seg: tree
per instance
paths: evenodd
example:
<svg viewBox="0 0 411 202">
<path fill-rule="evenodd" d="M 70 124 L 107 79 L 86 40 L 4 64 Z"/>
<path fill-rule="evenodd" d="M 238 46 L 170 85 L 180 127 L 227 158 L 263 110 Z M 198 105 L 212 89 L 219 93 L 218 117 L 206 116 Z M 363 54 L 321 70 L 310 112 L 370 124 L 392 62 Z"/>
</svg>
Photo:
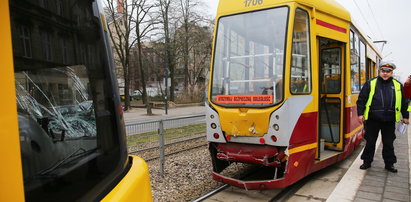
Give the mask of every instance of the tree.
<svg viewBox="0 0 411 202">
<path fill-rule="evenodd" d="M 197 96 L 194 92 L 195 88 L 200 84 L 204 85 L 205 75 L 207 73 L 211 50 L 212 32 L 207 28 L 211 25 L 209 20 L 198 9 L 202 6 L 200 1 L 196 0 L 179 0 L 179 7 L 181 15 L 180 20 L 181 25 L 177 30 L 175 35 L 176 41 L 180 44 L 178 51 L 178 60 L 183 68 L 184 74 L 184 90 L 192 99 Z"/>
<path fill-rule="evenodd" d="M 125 109 L 127 111 L 130 107 L 130 83 L 131 79 L 135 79 L 131 73 L 131 69 L 133 66 L 130 61 L 131 57 L 135 57 L 132 59 L 137 59 L 137 65 L 133 67 L 138 67 L 140 74 L 140 79 L 143 90 L 142 98 L 147 107 L 147 114 L 151 115 L 152 113 L 149 103 L 149 96 L 147 95 L 145 69 L 142 60 L 143 56 L 142 45 L 143 39 L 151 32 L 155 29 L 155 23 L 151 15 L 150 10 L 154 8 L 154 4 L 146 3 L 150 0 L 133 0 L 128 1 L 118 0 L 115 2 L 112 0 L 107 0 L 107 5 L 106 14 L 109 18 L 109 30 L 115 57 L 115 61 L 122 67 L 121 70 L 116 72 L 122 76 L 124 81 Z M 137 51 L 133 53 L 132 49 L 137 45 Z"/>
<path fill-rule="evenodd" d="M 209 65 L 211 54 L 212 33 L 211 29 L 207 26 L 198 26 L 193 23 L 188 23 L 189 31 L 189 37 L 185 37 L 185 26 L 183 25 L 178 29 L 177 29 L 175 38 L 179 41 L 189 40 L 185 42 L 189 45 L 187 47 L 181 46 L 179 51 L 178 51 L 181 55 L 177 61 L 178 66 L 183 66 L 185 74 L 185 80 L 186 84 L 183 97 L 185 99 L 189 99 L 192 101 L 202 101 L 203 94 L 201 90 L 205 90 L 205 78 L 208 73 Z M 182 41 L 181 44 L 185 44 Z"/>
<path fill-rule="evenodd" d="M 175 94 L 174 96 L 175 86 L 175 46 L 174 46 L 172 38 L 171 39 L 172 34 L 170 30 L 170 24 L 175 23 L 176 23 L 175 19 L 172 15 L 173 3 L 176 3 L 172 0 L 158 0 L 159 7 L 159 11 L 160 23 L 162 24 L 164 44 L 164 60 L 166 64 L 166 68 L 168 68 L 170 73 L 169 76 L 171 81 L 170 88 L 170 100 L 173 101 L 175 100 Z"/>
<path fill-rule="evenodd" d="M 135 30 L 137 43 L 137 50 L 138 56 L 137 56 L 140 73 L 141 81 L 143 92 L 142 97 L 146 106 L 148 116 L 153 114 L 151 108 L 149 101 L 149 97 L 147 93 L 145 78 L 146 78 L 143 63 L 143 56 L 142 41 L 145 36 L 149 33 L 155 29 L 154 24 L 155 24 L 154 20 L 150 17 L 150 10 L 155 6 L 152 4 L 148 4 L 146 0 L 137 0 L 135 3 L 136 10 L 136 14 L 133 20 L 137 26 Z"/>
<path fill-rule="evenodd" d="M 132 32 L 133 28 L 132 22 L 130 19 L 130 15 L 134 12 L 135 6 L 128 5 L 128 1 L 118 0 L 106 0 L 107 7 L 106 12 L 107 19 L 108 23 L 108 27 L 112 43 L 112 47 L 114 51 L 114 58 L 116 65 L 120 65 L 122 68 L 117 70 L 117 74 L 123 77 L 124 83 L 124 90 L 125 101 L 124 111 L 128 110 L 130 107 L 130 96 L 129 92 L 130 86 L 130 53 L 137 39 L 134 37 Z"/>
</svg>

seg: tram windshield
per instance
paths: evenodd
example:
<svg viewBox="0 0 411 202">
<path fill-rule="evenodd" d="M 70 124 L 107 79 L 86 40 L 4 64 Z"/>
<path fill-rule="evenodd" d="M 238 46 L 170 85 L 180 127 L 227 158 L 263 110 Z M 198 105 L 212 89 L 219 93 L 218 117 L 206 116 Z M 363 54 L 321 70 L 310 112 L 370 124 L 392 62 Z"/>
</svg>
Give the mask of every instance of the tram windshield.
<svg viewBox="0 0 411 202">
<path fill-rule="evenodd" d="M 114 177 L 125 166 L 127 153 L 119 134 L 122 132 L 119 128 L 120 121 L 116 109 L 115 85 L 109 61 L 107 38 L 102 28 L 97 2 L 93 1 L 74 0 L 56 1 L 31 1 L 32 5 L 28 7 L 25 1 L 10 0 L 10 11 L 13 48 L 16 95 L 24 185 L 26 201 L 55 201 L 62 200 L 73 201 L 80 200 L 85 194 L 94 190 L 99 190 L 99 186 L 112 180 L 108 176 Z M 34 2 L 40 2 L 36 6 Z"/>
<path fill-rule="evenodd" d="M 215 48 L 212 78 L 211 101 L 216 104 L 224 106 L 236 106 L 259 107 L 270 106 L 279 103 L 283 98 L 283 92 L 284 62 L 285 58 L 284 54 L 288 13 L 288 7 L 280 7 L 278 8 L 223 17 L 219 19 Z"/>
</svg>

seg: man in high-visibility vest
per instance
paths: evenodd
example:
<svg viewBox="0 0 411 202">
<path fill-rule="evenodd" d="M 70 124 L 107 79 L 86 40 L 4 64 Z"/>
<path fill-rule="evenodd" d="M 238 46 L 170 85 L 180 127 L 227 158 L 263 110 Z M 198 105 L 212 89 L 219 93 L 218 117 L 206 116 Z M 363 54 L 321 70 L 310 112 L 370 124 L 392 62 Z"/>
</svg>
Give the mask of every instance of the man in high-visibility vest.
<svg viewBox="0 0 411 202">
<path fill-rule="evenodd" d="M 385 169 L 391 172 L 398 172 L 394 165 L 397 161 L 394 150 L 393 144 L 396 137 L 395 134 L 395 123 L 401 121 L 404 123 L 408 124 L 409 120 L 408 104 L 407 100 L 404 96 L 402 84 L 391 76 L 393 76 L 393 70 L 397 67 L 392 62 L 382 62 L 380 66 L 379 76 L 371 79 L 366 82 L 362 88 L 357 101 L 357 108 L 358 120 L 362 125 L 364 122 L 365 132 L 364 137 L 366 141 L 366 145 L 361 156 L 363 163 L 360 167 L 360 169 L 366 169 L 370 168 L 374 157 L 376 141 L 381 130 L 383 147 L 382 155 L 385 163 Z"/>
</svg>

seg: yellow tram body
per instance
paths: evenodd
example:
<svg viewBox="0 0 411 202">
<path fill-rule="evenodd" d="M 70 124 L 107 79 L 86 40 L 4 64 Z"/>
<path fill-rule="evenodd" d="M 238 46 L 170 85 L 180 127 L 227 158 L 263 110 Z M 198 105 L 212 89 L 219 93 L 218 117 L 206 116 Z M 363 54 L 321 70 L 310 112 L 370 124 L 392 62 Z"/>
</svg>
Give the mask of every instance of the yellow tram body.
<svg viewBox="0 0 411 202">
<path fill-rule="evenodd" d="M 104 106 L 95 106 L 104 108 L 107 112 L 104 116 L 112 117 L 113 122 L 106 123 L 108 130 L 115 129 L 110 133 L 103 134 L 109 136 L 109 140 L 101 134 L 95 135 L 102 139 L 96 140 L 92 135 L 86 138 L 94 145 L 88 153 L 77 155 L 82 151 L 86 151 L 86 145 L 63 159 L 57 155 L 48 153 L 42 156 L 42 161 L 47 161 L 47 155 L 58 160 L 52 167 L 41 171 L 32 178 L 30 173 L 37 169 L 35 165 L 27 164 L 27 157 L 46 148 L 40 146 L 48 144 L 56 148 L 60 147 L 70 151 L 69 142 L 78 142 L 79 145 L 85 143 L 74 139 L 69 138 L 70 133 L 62 133 L 60 139 L 48 137 L 37 145 L 35 136 L 23 136 L 19 131 L 27 122 L 21 121 L 21 111 L 16 104 L 16 100 L 21 101 L 16 94 L 16 75 L 17 68 L 26 68 L 21 62 L 20 53 L 15 52 L 17 44 L 12 31 L 17 25 L 13 20 L 17 19 L 24 25 L 32 23 L 30 28 L 37 26 L 38 18 L 27 18 L 29 12 L 41 10 L 37 1 L 24 1 L 23 4 L 9 0 L 0 2 L 0 42 L 2 46 L 0 53 L 1 66 L 0 71 L 0 94 L 2 95 L 0 121 L 1 130 L 0 139 L 0 150 L 3 156 L 0 171 L 0 201 L 53 201 L 57 200 L 64 201 L 82 200 L 91 201 L 99 200 L 104 201 L 152 201 L 151 190 L 147 164 L 144 160 L 136 156 L 128 155 L 125 143 L 124 123 L 120 106 L 118 92 L 113 98 L 113 102 Z M 36 52 L 44 51 L 34 44 L 39 41 L 30 38 L 31 48 L 29 54 L 24 57 L 29 60 L 37 57 Z M 88 12 L 99 7 L 96 2 L 87 0 L 87 3 L 78 5 Z M 28 137 L 32 137 L 31 148 L 31 153 L 26 153 L 24 143 Z M 107 68 L 112 61 L 108 54 L 100 57 L 106 62 L 101 65 Z M 64 176 L 71 176 L 71 172 L 76 172 L 76 180 L 80 180 L 82 184 L 77 184 Z M 115 85 L 107 80 L 108 85 L 96 90 L 102 93 L 106 91 L 101 88 L 115 89 Z M 103 29 L 96 29 L 94 33 L 85 33 L 84 36 L 88 34 L 96 34 L 102 40 Z M 75 1 L 59 1 L 63 6 L 71 4 L 73 10 Z M 105 75 L 100 71 L 96 71 L 107 77 L 112 77 L 112 71 L 106 71 Z M 58 132 L 42 131 L 41 134 L 58 135 Z M 56 18 L 55 14 L 45 11 L 52 18 Z M 108 155 L 113 160 L 110 162 L 104 160 Z M 21 6 L 29 10 L 20 13 Z M 23 74 L 30 75 L 29 67 Z M 96 114 L 95 119 L 101 121 L 100 115 Z M 41 84 L 42 80 L 36 80 L 36 85 Z M 31 60 L 33 66 L 39 61 Z M 72 29 L 67 32 L 75 32 L 80 30 Z M 54 153 L 65 153 L 55 149 Z M 110 167 L 110 171 L 104 171 L 105 167 Z M 52 27 L 56 24 L 50 23 L 48 27 Z M 101 50 L 106 50 L 108 44 L 105 40 L 106 47 Z M 76 187 L 70 187 L 70 183 L 76 185 Z M 100 99 L 95 94 L 93 99 Z M 90 106 L 86 101 L 83 106 Z M 32 89 L 41 88 L 34 85 Z M 93 66 L 93 63 L 82 66 Z M 89 87 L 94 88 L 91 81 Z M 51 80 L 58 77 L 51 76 Z M 35 179 L 42 178 L 41 182 Z M 29 80 L 35 78 L 28 76 Z M 98 76 L 92 79 L 100 79 Z M 60 110 L 56 106 L 54 110 Z M 101 127 L 97 122 L 97 128 Z M 88 118 L 95 116 L 91 114 Z M 85 163 L 87 168 L 83 169 Z M 35 125 L 36 122 L 29 122 Z M 66 184 L 59 181 L 66 181 Z M 54 181 L 49 179 L 58 179 Z M 98 110 L 97 108 L 90 111 Z"/>
<path fill-rule="evenodd" d="M 243 1 L 225 0 L 220 2 L 217 12 L 215 33 L 208 91 L 207 116 L 207 135 L 214 168 L 213 177 L 217 180 L 248 189 L 273 188 L 284 187 L 310 173 L 327 166 L 348 156 L 362 139 L 362 126 L 356 122 L 356 104 L 360 87 L 369 79 L 376 75 L 376 67 L 382 58 L 373 45 L 352 22 L 349 12 L 333 0 L 249 0 Z M 276 179 L 264 180 L 256 182 L 247 182 L 223 176 L 219 173 L 232 162 L 252 163 L 279 169 L 274 176 L 281 175 Z"/>
</svg>

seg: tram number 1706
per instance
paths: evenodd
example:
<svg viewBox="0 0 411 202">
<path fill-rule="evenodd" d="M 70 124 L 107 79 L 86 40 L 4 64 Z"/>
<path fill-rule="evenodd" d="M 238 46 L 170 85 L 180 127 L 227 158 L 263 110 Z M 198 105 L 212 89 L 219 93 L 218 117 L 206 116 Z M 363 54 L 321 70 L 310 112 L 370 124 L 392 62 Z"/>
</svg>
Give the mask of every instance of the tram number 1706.
<svg viewBox="0 0 411 202">
<path fill-rule="evenodd" d="M 247 7 L 261 5 L 263 2 L 263 0 L 244 0 L 244 6 Z"/>
</svg>

